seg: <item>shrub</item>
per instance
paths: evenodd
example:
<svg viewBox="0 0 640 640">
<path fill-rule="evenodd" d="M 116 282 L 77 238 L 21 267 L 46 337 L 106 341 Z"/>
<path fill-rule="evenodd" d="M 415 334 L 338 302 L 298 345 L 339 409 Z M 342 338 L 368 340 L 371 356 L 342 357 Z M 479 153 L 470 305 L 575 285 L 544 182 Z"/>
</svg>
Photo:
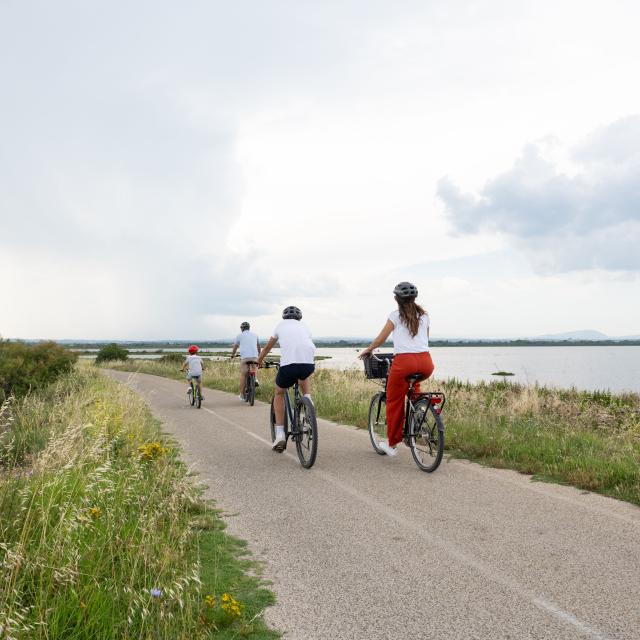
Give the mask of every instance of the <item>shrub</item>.
<svg viewBox="0 0 640 640">
<path fill-rule="evenodd" d="M 128 350 L 120 346 L 115 343 L 111 343 L 103 346 L 99 351 L 95 360 L 96 364 L 107 361 L 124 361 L 128 359 Z"/>
<path fill-rule="evenodd" d="M 77 359 L 76 354 L 51 341 L 34 344 L 5 341 L 0 340 L 0 401 L 12 395 L 21 396 L 26 394 L 32 389 L 39 389 L 52 382 L 59 376 L 70 371 Z"/>
<path fill-rule="evenodd" d="M 158 359 L 159 362 L 180 365 L 185 361 L 185 355 L 178 353 L 169 353 L 164 355 Z"/>
</svg>

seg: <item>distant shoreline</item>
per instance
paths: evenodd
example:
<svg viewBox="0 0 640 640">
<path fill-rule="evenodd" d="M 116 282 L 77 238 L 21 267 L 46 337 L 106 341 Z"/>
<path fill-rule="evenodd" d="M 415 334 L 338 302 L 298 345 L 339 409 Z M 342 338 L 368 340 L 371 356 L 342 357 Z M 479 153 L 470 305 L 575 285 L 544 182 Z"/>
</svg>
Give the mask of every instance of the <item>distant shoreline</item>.
<svg viewBox="0 0 640 640">
<path fill-rule="evenodd" d="M 602 340 L 596 341 L 586 340 L 448 340 L 430 340 L 431 347 L 552 347 L 595 346 L 640 346 L 640 340 Z M 118 344 L 130 349 L 144 349 L 157 353 L 161 353 L 163 349 L 187 348 L 193 342 L 171 341 L 146 342 L 142 341 L 115 341 Z M 317 348 L 363 348 L 369 345 L 369 341 L 329 341 L 315 340 Z M 101 341 L 99 342 L 61 342 L 66 348 L 78 350 L 98 349 L 107 344 L 114 341 Z M 228 341 L 209 341 L 197 342 L 201 349 L 230 348 L 232 340 Z M 384 344 L 381 348 L 391 348 L 393 344 L 389 342 Z"/>
</svg>

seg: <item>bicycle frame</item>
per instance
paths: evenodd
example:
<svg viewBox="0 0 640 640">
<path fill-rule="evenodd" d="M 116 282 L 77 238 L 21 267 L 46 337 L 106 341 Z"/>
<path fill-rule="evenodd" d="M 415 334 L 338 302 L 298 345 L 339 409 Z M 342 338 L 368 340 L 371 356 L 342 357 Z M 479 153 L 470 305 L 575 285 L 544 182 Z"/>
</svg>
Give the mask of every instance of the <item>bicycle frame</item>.
<svg viewBox="0 0 640 640">
<path fill-rule="evenodd" d="M 285 431 L 286 438 L 288 438 L 299 434 L 298 425 L 298 410 L 297 408 L 299 400 L 301 396 L 299 388 L 299 384 L 297 380 L 291 388 L 286 389 L 283 397 L 284 403 L 284 421 L 289 427 L 289 429 Z M 264 364 L 265 368 L 268 368 L 274 366 L 279 369 L 279 364 L 269 362 Z M 293 389 L 293 399 L 292 401 L 290 390 Z"/>
<path fill-rule="evenodd" d="M 428 404 L 438 415 L 442 412 L 446 399 L 442 392 L 430 392 L 420 393 L 414 396 L 414 389 L 415 381 L 410 380 L 406 396 L 405 411 L 405 419 L 403 431 L 403 437 L 408 437 L 410 432 L 409 429 L 410 420 L 415 410 L 415 404 L 424 399 L 428 399 Z M 426 411 L 422 416 L 420 423 L 416 427 L 419 431 L 427 416 Z M 386 380 L 385 382 L 385 400 L 386 398 Z"/>
</svg>

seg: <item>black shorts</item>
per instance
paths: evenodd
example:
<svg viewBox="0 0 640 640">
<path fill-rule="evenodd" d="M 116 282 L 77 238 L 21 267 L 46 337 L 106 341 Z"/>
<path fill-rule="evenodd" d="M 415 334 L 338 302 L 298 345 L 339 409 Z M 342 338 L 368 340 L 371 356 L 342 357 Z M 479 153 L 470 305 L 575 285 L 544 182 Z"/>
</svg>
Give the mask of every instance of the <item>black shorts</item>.
<svg viewBox="0 0 640 640">
<path fill-rule="evenodd" d="M 304 380 L 310 376 L 315 370 L 315 364 L 303 363 L 293 363 L 284 366 L 279 369 L 276 379 L 276 385 L 281 388 L 288 388 L 294 385 L 297 380 Z"/>
</svg>

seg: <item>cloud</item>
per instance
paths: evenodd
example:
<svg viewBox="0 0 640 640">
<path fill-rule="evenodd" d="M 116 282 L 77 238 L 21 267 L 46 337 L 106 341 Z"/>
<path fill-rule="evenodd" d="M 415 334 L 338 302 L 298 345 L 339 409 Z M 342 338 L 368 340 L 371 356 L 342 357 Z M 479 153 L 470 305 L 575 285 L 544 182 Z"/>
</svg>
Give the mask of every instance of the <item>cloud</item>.
<svg viewBox="0 0 640 640">
<path fill-rule="evenodd" d="M 477 196 L 464 193 L 446 176 L 438 182 L 437 194 L 444 203 L 455 234 L 476 234 L 489 231 L 501 234 L 511 240 L 515 247 L 526 252 L 536 269 L 548 273 L 590 269 L 640 271 L 640 252 L 636 249 L 640 244 L 640 116 L 632 116 L 617 121 L 596 131 L 572 151 L 571 157 L 577 171 L 571 175 L 561 171 L 555 163 L 545 157 L 543 144 L 528 144 L 511 169 L 488 181 Z"/>
</svg>

